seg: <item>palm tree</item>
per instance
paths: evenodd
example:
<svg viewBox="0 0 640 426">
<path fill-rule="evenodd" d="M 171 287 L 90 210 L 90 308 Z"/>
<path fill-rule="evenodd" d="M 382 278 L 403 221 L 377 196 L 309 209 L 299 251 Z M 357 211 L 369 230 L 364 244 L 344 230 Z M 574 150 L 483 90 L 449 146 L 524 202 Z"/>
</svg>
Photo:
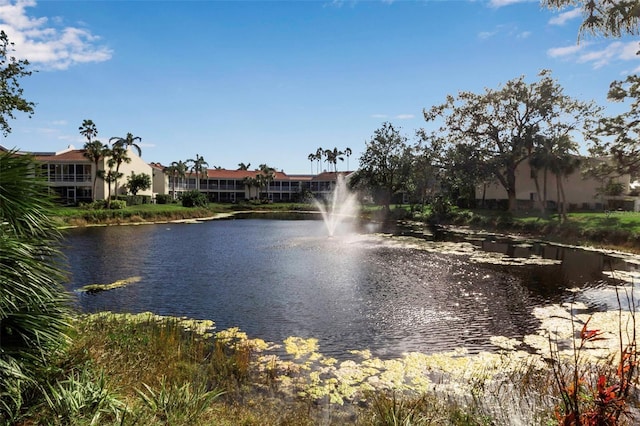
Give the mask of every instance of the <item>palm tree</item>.
<svg viewBox="0 0 640 426">
<path fill-rule="evenodd" d="M 577 153 L 577 144 L 566 135 L 557 138 L 551 158 L 549 166 L 550 171 L 556 176 L 556 183 L 558 206 L 558 213 L 563 221 L 567 221 L 567 206 L 563 182 L 564 178 L 574 173 L 580 166 L 581 162 L 578 156 L 571 153 Z"/>
<path fill-rule="evenodd" d="M 257 178 L 260 179 L 261 187 L 266 187 L 267 199 L 269 199 L 269 186 L 271 182 L 275 179 L 275 174 L 276 170 L 266 164 L 261 164 L 259 167 L 260 174 L 257 175 Z"/>
<path fill-rule="evenodd" d="M 192 173 L 195 173 L 196 177 L 196 189 L 199 190 L 199 181 L 201 176 L 206 176 L 207 168 L 209 165 L 201 155 L 197 154 L 195 159 L 188 159 L 187 162 L 192 164 L 191 169 Z"/>
<path fill-rule="evenodd" d="M 110 159 L 108 162 L 109 168 L 108 170 L 99 170 L 98 173 L 101 179 L 107 182 L 108 188 L 108 192 L 106 208 L 109 209 L 111 206 L 111 191 L 112 183 L 117 183 L 118 179 L 122 177 L 124 173 L 119 173 L 112 169 L 114 162 Z"/>
<path fill-rule="evenodd" d="M 96 199 L 96 187 L 97 179 L 99 176 L 98 169 L 100 161 L 105 158 L 106 151 L 107 147 L 101 142 L 97 140 L 90 141 L 86 143 L 85 142 L 83 156 L 92 161 L 94 168 L 93 167 L 94 172 L 92 192 L 92 200 L 95 201 Z"/>
<path fill-rule="evenodd" d="M 322 158 L 324 150 L 323 151 L 322 147 L 318 147 L 316 151 L 315 156 L 317 163 L 317 174 L 321 173 L 320 172 L 320 165 Z"/>
<path fill-rule="evenodd" d="M 173 199 L 176 199 L 177 194 L 176 191 L 176 184 L 177 178 L 185 179 L 188 169 L 188 165 L 181 160 L 177 162 L 176 161 L 172 162 L 171 165 L 165 168 L 163 171 L 172 177 L 173 189 Z"/>
<path fill-rule="evenodd" d="M 122 163 L 129 163 L 133 160 L 127 155 L 127 149 L 124 145 L 120 144 L 114 144 L 109 151 L 110 158 L 108 161 L 110 169 L 115 165 L 115 172 L 111 177 L 115 183 L 115 192 L 116 198 L 119 194 L 118 193 L 119 189 L 118 184 L 118 179 L 123 176 L 119 171 L 120 167 Z"/>
<path fill-rule="evenodd" d="M 16 155 L 16 151 L 0 151 L 0 257 L 0 281 L 1 285 L 0 310 L 0 418 L 8 421 L 10 413 L 17 413 L 22 407 L 16 406 L 22 399 L 28 387 L 39 387 L 38 381 L 50 374 L 53 359 L 61 353 L 68 339 L 67 333 L 69 328 L 68 294 L 62 286 L 66 276 L 59 268 L 61 257 L 59 250 L 61 235 L 52 219 L 53 202 L 45 182 L 34 175 L 33 170 L 39 166 L 30 155 Z"/>
<path fill-rule="evenodd" d="M 344 154 L 346 155 L 347 159 L 347 171 L 350 171 L 349 161 L 349 157 L 352 155 L 352 151 L 351 148 L 347 147 L 346 149 L 345 147 Z"/>
<path fill-rule="evenodd" d="M 344 158 L 341 156 L 345 153 L 344 152 L 337 149 L 337 147 L 333 147 L 335 148 L 332 150 L 328 149 L 324 151 L 324 154 L 327 159 L 327 162 L 331 165 L 332 163 L 335 172 L 337 173 L 337 160 L 344 161 Z"/>
<path fill-rule="evenodd" d="M 241 162 L 241 163 L 238 164 L 238 170 L 241 170 L 245 171 L 249 170 L 251 163 L 247 163 L 247 164 Z"/>
<path fill-rule="evenodd" d="M 109 139 L 109 143 L 112 143 L 112 146 L 120 145 L 126 147 L 124 149 L 135 148 L 139 156 L 141 156 L 141 149 L 139 145 L 135 142 L 136 140 L 141 142 L 141 138 L 137 136 L 135 138 L 132 133 L 128 133 L 124 138 L 120 137 L 113 137 Z"/>
<path fill-rule="evenodd" d="M 579 167 L 580 162 L 577 156 L 577 144 L 570 139 L 566 134 L 561 136 L 552 138 L 548 137 L 540 137 L 536 138 L 536 146 L 529 159 L 529 164 L 531 168 L 532 176 L 538 194 L 539 206 L 543 217 L 546 213 L 547 187 L 547 172 L 551 171 L 556 177 L 557 204 L 558 212 L 562 220 L 566 220 L 566 201 L 562 179 L 571 174 Z M 543 170 L 543 189 L 541 197 L 540 186 L 538 180 L 538 171 Z"/>
<path fill-rule="evenodd" d="M 261 190 L 267 186 L 268 182 L 266 176 L 260 173 L 258 173 L 254 179 L 255 181 L 255 185 L 257 189 L 257 198 L 261 200 L 260 194 L 261 196 Z M 269 193 L 268 192 L 268 187 L 265 192 Z M 268 196 L 267 194 L 267 198 L 268 200 Z"/>
<path fill-rule="evenodd" d="M 84 119 L 82 124 L 79 128 L 79 133 L 84 136 L 87 140 L 87 142 L 91 142 L 93 138 L 97 136 L 98 132 L 97 128 L 94 122 L 89 119 Z"/>
<path fill-rule="evenodd" d="M 251 189 L 254 187 L 258 188 L 259 187 L 257 177 L 245 177 L 243 180 L 243 184 L 248 188 L 249 192 L 249 198 L 251 198 Z M 259 197 L 259 192 L 258 194 L 258 199 Z"/>
<path fill-rule="evenodd" d="M 531 175 L 534 181 L 537 194 L 537 203 L 542 217 L 546 217 L 547 193 L 547 174 L 551 160 L 552 143 L 552 139 L 540 136 L 537 136 L 535 147 L 528 160 L 531 171 Z M 539 171 L 542 171 L 543 175 L 543 189 L 541 192 L 539 181 Z"/>
<path fill-rule="evenodd" d="M 171 187 L 174 201 L 176 197 L 176 190 L 175 192 L 176 185 L 177 169 L 173 162 L 170 166 L 167 166 L 163 168 L 163 173 L 171 178 L 172 185 Z"/>
<path fill-rule="evenodd" d="M 316 158 L 315 153 L 310 153 L 308 156 L 308 160 L 310 161 L 311 165 L 311 174 L 313 174 L 313 162 L 314 162 Z"/>
<path fill-rule="evenodd" d="M 92 200 L 96 201 L 96 187 L 97 179 L 99 176 L 97 172 L 100 160 L 104 158 L 104 150 L 106 147 L 100 141 L 94 140 L 98 133 L 97 127 L 93 121 L 89 119 L 84 119 L 79 129 L 79 133 L 84 136 L 87 140 L 84 146 L 84 151 L 83 155 L 93 163 L 94 167 L 94 173 L 92 189 Z"/>
</svg>

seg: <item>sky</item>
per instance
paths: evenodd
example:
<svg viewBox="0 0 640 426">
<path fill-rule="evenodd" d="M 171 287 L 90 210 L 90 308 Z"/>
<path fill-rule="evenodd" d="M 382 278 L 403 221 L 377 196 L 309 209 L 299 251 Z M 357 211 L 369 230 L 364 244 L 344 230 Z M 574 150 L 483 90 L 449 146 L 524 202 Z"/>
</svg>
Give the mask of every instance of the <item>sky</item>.
<svg viewBox="0 0 640 426">
<path fill-rule="evenodd" d="M 524 75 L 526 82 L 535 82 L 539 71 L 547 68 L 569 96 L 606 107 L 607 114 L 621 112 L 621 105 L 608 103 L 606 95 L 610 83 L 640 70 L 638 37 L 626 36 L 618 40 L 586 35 L 578 41 L 581 12 L 572 8 L 556 11 L 545 9 L 536 1 L 509 0 L 395 1 L 391 0 L 207 1 L 70 1 L 0 0 L 0 27 L 14 44 L 16 58 L 27 59 L 34 73 L 19 80 L 25 98 L 36 104 L 32 118 L 18 111 L 10 124 L 12 131 L 0 145 L 27 151 L 60 151 L 72 145 L 80 149 L 86 140 L 77 132 L 84 119 L 94 120 L 101 142 L 130 133 L 141 138 L 142 159 L 163 164 L 203 156 L 210 166 L 237 170 L 239 163 L 251 164 L 251 170 L 263 163 L 289 174 L 306 174 L 318 171 L 307 157 L 317 149 L 350 148 L 353 154 L 338 164 L 338 170 L 354 169 L 376 130 L 389 121 L 413 142 L 416 130 L 430 127 L 423 117 L 423 110 L 444 102 L 447 96 L 463 91 L 483 93 L 485 88 L 496 89 L 510 80 Z"/>
</svg>

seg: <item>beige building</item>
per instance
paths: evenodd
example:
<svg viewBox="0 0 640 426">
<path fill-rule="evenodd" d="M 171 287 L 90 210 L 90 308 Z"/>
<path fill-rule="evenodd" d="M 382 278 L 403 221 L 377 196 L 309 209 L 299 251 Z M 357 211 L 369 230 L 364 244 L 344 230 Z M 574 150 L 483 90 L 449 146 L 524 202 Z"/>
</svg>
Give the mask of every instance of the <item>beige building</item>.
<svg viewBox="0 0 640 426">
<path fill-rule="evenodd" d="M 238 202 L 247 199 L 260 199 L 275 202 L 294 202 L 301 201 L 305 194 L 312 194 L 316 196 L 322 196 L 331 192 L 337 181 L 338 174 L 348 176 L 352 172 L 324 172 L 318 175 L 288 175 L 281 171 L 274 172 L 274 178 L 267 186 L 259 188 L 249 184 L 251 178 L 255 178 L 262 172 L 246 170 L 208 169 L 206 177 L 197 178 L 194 173 L 189 173 L 184 177 L 176 177 L 166 176 L 164 180 L 159 179 L 154 180 L 154 193 L 171 195 L 177 199 L 184 191 L 198 190 L 206 195 L 211 202 Z M 156 167 L 164 169 L 161 165 L 156 163 Z"/>
<path fill-rule="evenodd" d="M 60 199 L 68 203 L 90 202 L 92 198 L 93 184 L 97 170 L 103 170 L 108 169 L 105 158 L 100 160 L 96 170 L 95 164 L 84 156 L 85 149 L 76 149 L 70 145 L 67 149 L 56 152 L 33 152 L 35 159 L 42 164 L 42 175 L 47 181 L 51 189 L 59 195 Z M 128 149 L 127 153 L 131 163 L 122 163 L 119 170 L 123 175 L 118 182 L 118 195 L 126 194 L 127 177 L 133 172 L 137 174 L 144 173 L 152 177 L 152 167 L 143 160 L 132 150 Z M 95 199 L 102 200 L 106 198 L 108 191 L 108 184 L 102 179 L 98 178 L 96 182 Z M 152 188 L 144 191 L 139 191 L 138 195 L 152 196 Z M 115 195 L 115 185 L 112 184 L 111 193 Z"/>
<path fill-rule="evenodd" d="M 569 176 L 561 177 L 566 202 L 569 211 L 576 210 L 605 210 L 621 204 L 614 200 L 625 201 L 634 209 L 634 199 L 624 195 L 629 194 L 631 179 L 628 175 L 612 179 L 612 182 L 621 184 L 623 191 L 620 196 L 604 195 L 600 189 L 606 187 L 609 182 L 583 176 L 579 170 Z M 516 197 L 519 209 L 537 209 L 538 194 L 530 165 L 525 161 L 518 166 L 516 173 Z M 540 188 L 540 199 L 547 199 L 547 208 L 555 208 L 558 202 L 562 202 L 562 197 L 559 192 L 556 177 L 553 173 L 547 170 L 546 183 L 546 198 L 545 195 L 545 180 L 543 171 L 538 171 L 538 181 Z M 484 200 L 486 205 L 493 206 L 507 200 L 507 192 L 498 181 L 485 185 L 481 185 L 476 188 L 476 198 L 479 204 Z"/>
<path fill-rule="evenodd" d="M 119 170 L 123 174 L 118 183 L 118 195 L 126 195 L 127 177 L 133 172 L 137 174 L 145 173 L 151 177 L 152 187 L 137 194 L 148 196 L 153 200 L 160 194 L 166 194 L 176 198 L 186 191 L 198 190 L 204 193 L 211 202 L 238 202 L 247 199 L 258 199 L 276 202 L 289 202 L 302 201 L 309 193 L 319 198 L 330 193 L 337 182 L 338 174 L 347 177 L 353 172 L 324 172 L 318 175 L 288 175 L 282 171 L 274 172 L 274 178 L 268 185 L 260 188 L 250 184 L 251 178 L 255 178 L 261 171 L 214 169 L 208 169 L 206 177 L 197 177 L 192 173 L 187 173 L 185 177 L 169 177 L 165 172 L 166 167 L 159 163 L 147 163 L 132 150 L 128 149 L 129 163 L 122 163 Z M 19 152 L 19 154 L 32 154 L 41 165 L 42 174 L 53 191 L 58 194 L 62 201 L 69 204 L 92 201 L 93 184 L 97 171 L 108 169 L 107 159 L 101 159 L 96 170 L 95 164 L 84 156 L 85 149 L 68 148 L 57 152 Z M 108 184 L 99 177 L 96 181 L 95 200 L 104 200 L 109 192 Z M 115 196 L 115 185 L 111 184 L 111 194 Z"/>
</svg>

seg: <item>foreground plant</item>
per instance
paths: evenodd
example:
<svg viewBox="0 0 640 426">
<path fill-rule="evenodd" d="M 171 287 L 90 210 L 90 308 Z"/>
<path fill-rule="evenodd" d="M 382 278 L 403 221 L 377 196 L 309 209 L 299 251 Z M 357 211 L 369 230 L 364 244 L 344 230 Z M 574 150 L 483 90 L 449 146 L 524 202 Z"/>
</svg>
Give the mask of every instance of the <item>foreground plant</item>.
<svg viewBox="0 0 640 426">
<path fill-rule="evenodd" d="M 17 417 L 29 396 L 26 391 L 37 387 L 50 368 L 51 361 L 64 347 L 67 341 L 68 297 L 61 284 L 65 277 L 59 266 L 61 255 L 57 248 L 61 236 L 48 215 L 52 202 L 44 183 L 35 177 L 34 173 L 39 167 L 30 156 L 20 155 L 13 151 L 0 152 L 0 409 L 0 423 Z"/>
<path fill-rule="evenodd" d="M 208 390 L 204 385 L 198 385 L 187 382 L 180 386 L 168 384 L 164 376 L 160 381 L 159 389 L 157 390 L 146 384 L 143 384 L 144 390 L 137 391 L 144 404 L 151 412 L 156 419 L 167 424 L 185 424 L 190 425 L 196 423 L 206 410 L 210 409 L 212 402 L 221 396 L 224 392 L 216 389 L 212 390 Z"/>
<path fill-rule="evenodd" d="M 556 417 L 560 426 L 614 426 L 620 424 L 621 419 L 629 417 L 630 412 L 628 400 L 634 387 L 637 374 L 637 350 L 635 312 L 635 302 L 632 287 L 627 299 L 630 311 L 631 332 L 625 345 L 623 327 L 622 308 L 619 309 L 619 353 L 610 358 L 604 365 L 594 365 L 583 362 L 582 354 L 591 343 L 606 340 L 601 330 L 588 328 L 591 316 L 584 324 L 579 334 L 579 343 L 574 342 L 572 363 L 563 363 L 557 350 L 551 349 L 553 372 L 561 401 L 556 408 Z M 617 288 L 618 306 L 622 306 Z"/>
</svg>

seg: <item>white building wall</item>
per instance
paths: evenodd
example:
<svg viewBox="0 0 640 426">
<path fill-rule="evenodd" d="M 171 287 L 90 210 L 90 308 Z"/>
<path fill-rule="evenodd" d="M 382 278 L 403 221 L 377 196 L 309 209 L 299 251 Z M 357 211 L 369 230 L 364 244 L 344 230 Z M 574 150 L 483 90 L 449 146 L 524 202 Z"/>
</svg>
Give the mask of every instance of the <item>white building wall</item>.
<svg viewBox="0 0 640 426">
<path fill-rule="evenodd" d="M 128 178 L 132 172 L 139 174 L 143 173 L 148 175 L 153 179 L 153 168 L 133 151 L 129 148 L 127 151 L 128 156 L 132 161 L 128 163 L 123 162 L 120 166 L 119 172 L 123 173 L 122 178 L 118 180 L 119 194 L 120 195 L 128 194 L 125 186 Z M 144 191 L 139 191 L 137 195 L 141 195 L 152 196 L 153 190 L 153 184 L 152 187 Z M 115 191 L 115 186 L 111 189 Z"/>
<path fill-rule="evenodd" d="M 606 182 L 602 182 L 590 177 L 582 177 L 582 172 L 578 171 L 569 176 L 562 178 L 566 202 L 581 208 L 586 204 L 592 207 L 597 203 L 606 203 L 605 197 L 598 194 L 600 188 L 606 185 Z M 516 199 L 521 200 L 536 200 L 537 194 L 534 180 L 531 176 L 531 170 L 528 162 L 522 162 L 516 171 Z M 503 186 L 497 181 L 486 186 L 485 199 L 490 200 L 498 200 L 507 199 L 507 193 Z M 558 202 L 559 198 L 558 194 L 556 177 L 552 172 L 547 172 L 546 195 L 547 201 Z M 539 170 L 538 175 L 541 197 L 544 197 L 544 172 Z M 629 188 L 631 178 L 627 175 L 613 180 L 623 184 L 625 188 Z M 476 191 L 476 198 L 481 199 L 483 195 L 483 187 L 479 186 Z"/>
</svg>

